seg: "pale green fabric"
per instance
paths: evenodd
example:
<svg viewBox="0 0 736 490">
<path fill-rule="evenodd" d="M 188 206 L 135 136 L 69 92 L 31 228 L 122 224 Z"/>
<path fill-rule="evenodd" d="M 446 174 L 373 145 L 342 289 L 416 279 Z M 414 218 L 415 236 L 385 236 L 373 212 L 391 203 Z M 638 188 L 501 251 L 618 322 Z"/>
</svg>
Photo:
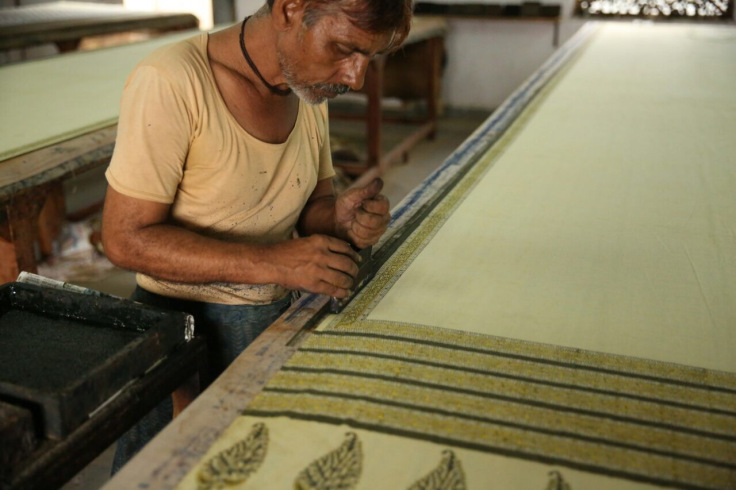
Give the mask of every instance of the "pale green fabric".
<svg viewBox="0 0 736 490">
<path fill-rule="evenodd" d="M 695 25 L 648 25 L 607 23 L 524 123 L 512 130 L 498 155 L 488 155 L 490 170 L 368 316 L 369 320 L 420 324 L 736 372 L 736 165 L 736 28 Z"/>
<path fill-rule="evenodd" d="M 50 58 L 0 67 L 0 154 L 0 161 L 114 124 L 118 119 L 120 98 L 125 80 L 133 68 L 141 59 L 160 46 L 193 36 L 200 31 L 191 30 L 143 42 L 95 51 L 71 53 Z"/>
</svg>

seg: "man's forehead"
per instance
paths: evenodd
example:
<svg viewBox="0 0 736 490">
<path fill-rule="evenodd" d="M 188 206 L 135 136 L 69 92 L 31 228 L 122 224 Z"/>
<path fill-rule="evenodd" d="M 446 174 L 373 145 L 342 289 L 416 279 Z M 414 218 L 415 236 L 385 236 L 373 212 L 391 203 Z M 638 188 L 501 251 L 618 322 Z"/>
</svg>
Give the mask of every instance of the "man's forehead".
<svg viewBox="0 0 736 490">
<path fill-rule="evenodd" d="M 335 12 L 323 16 L 317 21 L 313 27 L 323 30 L 330 39 L 348 45 L 355 50 L 367 55 L 382 51 L 387 48 L 392 38 L 393 32 L 389 30 L 382 32 L 373 32 L 362 29 L 353 22 L 348 15 L 342 12 Z"/>
</svg>

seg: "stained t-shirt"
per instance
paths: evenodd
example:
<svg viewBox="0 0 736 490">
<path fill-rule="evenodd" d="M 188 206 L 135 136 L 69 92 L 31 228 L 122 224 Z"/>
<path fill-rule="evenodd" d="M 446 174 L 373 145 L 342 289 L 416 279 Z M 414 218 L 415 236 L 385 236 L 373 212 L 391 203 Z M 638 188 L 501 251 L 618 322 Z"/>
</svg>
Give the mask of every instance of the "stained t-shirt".
<svg viewBox="0 0 736 490">
<path fill-rule="evenodd" d="M 207 33 L 157 50 L 142 61 L 129 76 L 122 95 L 117 140 L 111 163 L 106 173 L 109 185 L 118 192 L 130 197 L 171 205 L 171 219 L 178 225 L 206 236 L 233 242 L 268 244 L 290 239 L 301 211 L 318 181 L 334 175 L 330 153 L 326 104 L 311 106 L 300 101 L 295 125 L 285 143 L 274 144 L 261 141 L 246 132 L 228 110 L 217 86 L 207 58 Z M 254 304 L 267 303 L 281 298 L 289 292 L 281 286 L 214 283 L 201 285 L 185 284 L 162 280 L 138 273 L 138 285 L 152 292 L 172 297 L 226 304 Z"/>
</svg>

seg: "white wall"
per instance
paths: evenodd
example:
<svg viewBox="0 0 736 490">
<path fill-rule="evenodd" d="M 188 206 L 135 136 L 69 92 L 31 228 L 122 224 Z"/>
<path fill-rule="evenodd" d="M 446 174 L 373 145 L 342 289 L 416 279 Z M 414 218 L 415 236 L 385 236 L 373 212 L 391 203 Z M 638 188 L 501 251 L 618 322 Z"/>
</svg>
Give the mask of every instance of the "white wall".
<svg viewBox="0 0 736 490">
<path fill-rule="evenodd" d="M 245 16 L 253 14 L 257 10 L 266 3 L 266 0 L 235 0 L 235 4 L 236 20 L 242 20 Z"/>
<path fill-rule="evenodd" d="M 446 38 L 447 64 L 443 82 L 443 101 L 448 107 L 491 110 L 497 107 L 542 64 L 554 53 L 553 38 L 553 22 L 514 20 L 491 20 L 463 18 L 448 18 L 449 30 Z M 561 45 L 578 30 L 584 21 L 571 18 L 575 0 L 559 0 L 562 9 L 558 43 Z M 444 0 L 449 4 L 454 0 Z"/>
<path fill-rule="evenodd" d="M 196 16 L 199 20 L 199 27 L 202 29 L 210 29 L 213 25 L 213 13 L 211 0 L 123 0 L 123 4 L 128 8 L 132 10 L 162 12 L 189 12 Z"/>
<path fill-rule="evenodd" d="M 450 30 L 446 40 L 447 63 L 443 80 L 443 102 L 450 107 L 492 109 L 496 107 L 539 66 L 555 51 L 552 45 L 552 25 L 529 22 L 504 22 L 480 20 L 449 20 Z"/>
<path fill-rule="evenodd" d="M 553 42 L 553 23 L 547 22 L 514 20 L 509 21 L 449 18 L 449 30 L 446 40 L 447 64 L 443 82 L 443 101 L 446 106 L 455 108 L 492 110 L 499 106 L 507 96 L 537 69 L 554 51 Z M 570 37 L 583 23 L 570 17 L 575 0 L 560 0 L 563 19 L 560 30 L 560 44 Z M 264 4 L 266 0 L 236 0 L 236 16 L 240 19 L 254 12 Z M 443 0 L 448 4 L 454 0 Z"/>
</svg>

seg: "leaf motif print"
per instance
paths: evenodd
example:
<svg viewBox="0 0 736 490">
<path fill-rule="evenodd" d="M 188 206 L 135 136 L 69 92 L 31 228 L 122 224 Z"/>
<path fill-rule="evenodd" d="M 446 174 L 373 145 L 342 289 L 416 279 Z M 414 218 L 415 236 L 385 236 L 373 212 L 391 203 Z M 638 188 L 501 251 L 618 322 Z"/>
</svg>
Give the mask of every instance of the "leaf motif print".
<svg viewBox="0 0 736 490">
<path fill-rule="evenodd" d="M 312 463 L 299 474 L 293 486 L 297 490 L 346 490 L 354 488 L 357 484 L 361 474 L 363 458 L 361 442 L 355 433 L 346 433 L 346 438 L 338 448 L 326 454 Z"/>
<path fill-rule="evenodd" d="M 571 486 L 565 481 L 561 473 L 557 470 L 548 472 L 549 480 L 545 490 L 571 490 Z"/>
<path fill-rule="evenodd" d="M 445 450 L 441 461 L 437 467 L 424 477 L 410 486 L 408 490 L 466 490 L 466 481 L 464 472 L 460 461 L 451 450 Z"/>
<path fill-rule="evenodd" d="M 267 427 L 262 423 L 256 423 L 247 437 L 227 449 L 222 451 L 208 461 L 198 473 L 198 490 L 206 490 L 223 488 L 227 485 L 243 482 L 260 467 L 265 458 L 267 452 L 269 439 Z"/>
</svg>

